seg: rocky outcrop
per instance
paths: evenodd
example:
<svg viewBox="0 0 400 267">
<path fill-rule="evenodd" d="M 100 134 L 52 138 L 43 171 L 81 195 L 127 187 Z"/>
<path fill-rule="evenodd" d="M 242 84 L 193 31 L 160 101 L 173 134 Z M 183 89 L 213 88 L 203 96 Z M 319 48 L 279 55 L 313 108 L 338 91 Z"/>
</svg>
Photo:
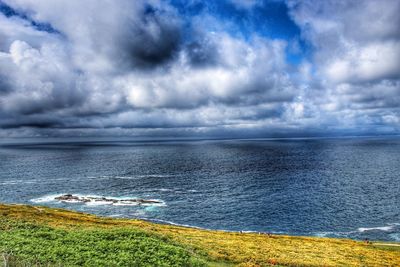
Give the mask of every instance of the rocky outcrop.
<svg viewBox="0 0 400 267">
<path fill-rule="evenodd" d="M 133 199 L 119 199 L 102 197 L 82 196 L 78 196 L 70 194 L 67 194 L 56 197 L 54 199 L 62 202 L 79 203 L 94 203 L 113 204 L 128 205 L 159 204 L 163 204 L 163 202 L 156 200 L 148 200 L 139 198 Z"/>
</svg>

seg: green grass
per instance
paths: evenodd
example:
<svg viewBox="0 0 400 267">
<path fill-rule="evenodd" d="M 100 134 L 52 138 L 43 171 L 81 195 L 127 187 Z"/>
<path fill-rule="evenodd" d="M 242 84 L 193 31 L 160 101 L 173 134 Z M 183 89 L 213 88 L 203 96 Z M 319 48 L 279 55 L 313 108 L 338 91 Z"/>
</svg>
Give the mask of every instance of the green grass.
<svg viewBox="0 0 400 267">
<path fill-rule="evenodd" d="M 1 253 L 5 256 L 8 266 L 202 266 L 217 266 L 221 267 L 240 266 L 400 266 L 400 248 L 386 243 L 371 244 L 345 239 L 306 237 L 296 237 L 280 235 L 246 234 L 203 230 L 151 223 L 139 220 L 111 219 L 59 209 L 21 205 L 0 205 L 0 267 L 2 262 Z"/>
<path fill-rule="evenodd" d="M 17 222 L 6 219 L 0 219 L 0 250 L 7 255 L 14 255 L 20 262 L 33 263 L 39 265 L 44 265 L 49 264 L 53 265 L 74 266 L 202 266 L 201 262 L 192 256 L 188 250 L 165 237 L 160 236 L 135 229 L 100 229 L 96 230 L 88 229 L 79 229 L 73 230 L 57 229 L 46 226 L 24 222 Z"/>
</svg>

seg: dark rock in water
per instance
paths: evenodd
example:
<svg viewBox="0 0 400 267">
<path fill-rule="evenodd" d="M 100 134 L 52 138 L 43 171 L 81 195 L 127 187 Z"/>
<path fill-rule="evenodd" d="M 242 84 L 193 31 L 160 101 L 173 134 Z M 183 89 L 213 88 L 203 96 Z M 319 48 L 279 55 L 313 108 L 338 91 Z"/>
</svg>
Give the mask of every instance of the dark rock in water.
<svg viewBox="0 0 400 267">
<path fill-rule="evenodd" d="M 57 200 L 63 202 L 78 202 L 82 203 L 97 202 L 104 202 L 107 204 L 135 205 L 150 204 L 163 204 L 163 202 L 157 200 L 135 199 L 117 199 L 101 197 L 84 197 L 77 196 L 70 194 L 66 194 L 54 198 Z"/>
<path fill-rule="evenodd" d="M 67 194 L 57 197 L 55 197 L 56 200 L 63 201 L 74 202 L 72 201 L 83 202 L 89 202 L 90 200 L 85 198 L 81 198 L 77 196 L 75 196 L 71 194 Z"/>
</svg>

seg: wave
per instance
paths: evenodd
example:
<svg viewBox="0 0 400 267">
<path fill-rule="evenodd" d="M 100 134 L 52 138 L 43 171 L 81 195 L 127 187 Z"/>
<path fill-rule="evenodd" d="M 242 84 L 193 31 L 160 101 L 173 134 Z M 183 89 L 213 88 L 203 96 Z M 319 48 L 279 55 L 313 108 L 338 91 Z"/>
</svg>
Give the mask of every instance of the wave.
<svg viewBox="0 0 400 267">
<path fill-rule="evenodd" d="M 95 180 L 99 180 L 106 179 L 104 180 L 112 179 L 131 180 L 136 180 L 146 178 L 169 178 L 173 177 L 173 175 L 167 174 L 150 174 L 146 175 L 112 175 L 92 176 L 87 176 L 83 178 L 88 179 Z"/>
<path fill-rule="evenodd" d="M 204 230 L 212 230 L 210 229 L 204 228 L 196 226 L 184 224 L 175 223 L 170 221 L 159 219 L 151 219 L 143 217 L 139 219 L 141 219 L 146 220 L 152 222 L 160 223 L 165 224 L 177 226 L 181 226 L 183 227 L 199 229 Z"/>
<path fill-rule="evenodd" d="M 42 197 L 31 199 L 30 201 L 34 203 L 45 203 L 56 202 L 55 198 L 61 194 L 53 194 L 51 195 L 47 195 Z"/>
<path fill-rule="evenodd" d="M 192 225 L 176 223 L 171 221 L 159 219 L 155 219 L 144 217 L 139 217 L 139 219 L 145 220 L 151 222 L 159 223 L 164 224 L 178 226 L 203 230 L 212 231 L 218 231 L 230 233 L 238 233 L 257 234 L 275 234 L 279 235 L 284 234 L 288 234 L 288 233 L 281 231 L 269 231 L 267 232 L 263 231 L 243 230 L 239 231 L 237 230 L 217 229 L 206 228 Z"/>
<path fill-rule="evenodd" d="M 396 226 L 399 226 L 400 224 L 400 223 L 387 223 L 386 226 L 370 227 L 361 227 L 357 229 L 359 233 L 360 232 L 375 231 L 383 231 L 387 232 L 395 230 Z"/>
<path fill-rule="evenodd" d="M 7 180 L 9 181 L 4 181 L 0 182 L 0 185 L 8 185 L 25 184 L 31 184 L 36 183 L 36 181 L 28 180 Z"/>
<path fill-rule="evenodd" d="M 107 217 L 116 218 L 123 218 L 124 216 L 124 214 L 113 214 L 111 215 L 107 215 Z"/>
<path fill-rule="evenodd" d="M 384 226 L 368 227 L 360 227 L 355 230 L 351 231 L 327 231 L 317 232 L 311 233 L 315 236 L 322 237 L 348 237 L 355 234 L 360 234 L 365 233 L 371 231 L 375 231 L 390 232 L 389 236 L 396 241 L 400 239 L 400 233 L 397 233 L 397 229 L 400 224 L 400 223 L 388 223 Z"/>
<path fill-rule="evenodd" d="M 392 233 L 388 235 L 395 241 L 398 242 L 400 242 L 400 233 Z"/>
<path fill-rule="evenodd" d="M 157 199 L 147 199 L 128 197 L 111 197 L 94 195 L 68 194 L 53 194 L 29 200 L 35 203 L 45 203 L 58 202 L 76 204 L 84 204 L 90 206 L 100 206 L 104 205 L 123 206 L 166 206 L 166 204 L 163 200 Z"/>
<path fill-rule="evenodd" d="M 173 175 L 167 174 L 150 174 L 146 175 L 138 175 L 135 177 L 144 178 L 168 178 L 173 177 Z"/>
</svg>

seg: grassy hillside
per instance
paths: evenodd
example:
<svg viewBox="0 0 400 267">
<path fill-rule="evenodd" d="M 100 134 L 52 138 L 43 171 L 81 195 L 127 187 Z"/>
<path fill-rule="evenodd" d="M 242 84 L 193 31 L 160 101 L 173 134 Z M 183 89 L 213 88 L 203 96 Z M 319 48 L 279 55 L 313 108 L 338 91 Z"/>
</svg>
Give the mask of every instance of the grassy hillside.
<svg viewBox="0 0 400 267">
<path fill-rule="evenodd" d="M 138 220 L 110 219 L 65 210 L 21 205 L 0 205 L 0 252 L 3 256 L 0 263 L 5 261 L 12 266 L 152 266 L 268 266 L 276 265 L 281 266 L 400 266 L 400 247 L 383 244 L 372 244 L 342 239 L 285 236 L 281 235 L 247 234 L 202 230 L 166 225 L 161 225 Z"/>
</svg>

